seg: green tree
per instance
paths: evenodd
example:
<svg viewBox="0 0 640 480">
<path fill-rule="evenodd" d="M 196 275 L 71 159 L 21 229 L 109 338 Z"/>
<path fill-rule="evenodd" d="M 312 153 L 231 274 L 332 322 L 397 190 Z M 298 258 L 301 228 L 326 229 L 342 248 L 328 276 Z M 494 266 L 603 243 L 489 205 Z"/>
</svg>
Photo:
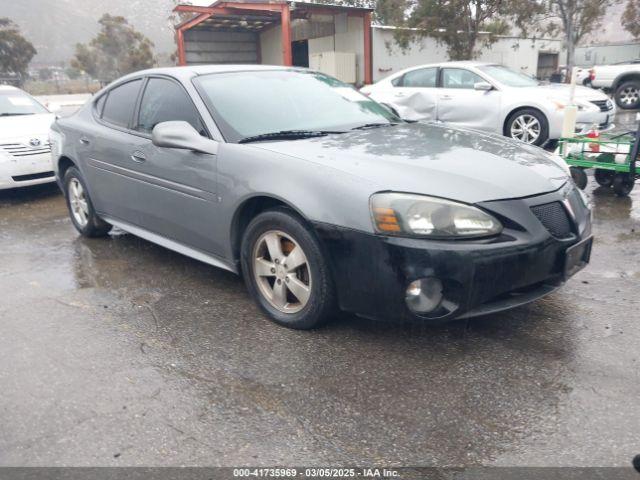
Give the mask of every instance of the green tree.
<svg viewBox="0 0 640 480">
<path fill-rule="evenodd" d="M 640 39 L 640 0 L 628 0 L 623 14 L 622 21 L 622 25 L 626 30 L 632 34 L 635 39 Z"/>
<path fill-rule="evenodd" d="M 71 80 L 75 80 L 79 78 L 82 74 L 82 72 L 76 68 L 72 67 L 68 67 L 64 69 L 66 74 Z"/>
<path fill-rule="evenodd" d="M 37 52 L 34 46 L 26 39 L 22 35 L 18 26 L 11 20 L 7 18 L 0 18 L 0 73 L 9 74 L 18 74 L 22 81 L 26 78 L 28 66 L 34 56 Z"/>
<path fill-rule="evenodd" d="M 555 36 L 559 36 L 563 39 L 566 50 L 566 65 L 570 73 L 575 65 L 575 48 L 585 37 L 598 31 L 609 8 L 621 0 L 513 0 L 515 8 L 520 11 L 520 18 L 528 19 L 527 23 L 521 23 L 517 25 L 525 35 L 531 33 Z"/>
<path fill-rule="evenodd" d="M 547 25 L 542 29 L 549 33 L 560 33 L 564 40 L 567 53 L 566 64 L 570 73 L 575 65 L 575 48 L 584 37 L 597 31 L 602 25 L 602 21 L 605 17 L 608 8 L 619 0 L 548 0 L 542 3 L 542 15 L 547 21 Z"/>
<path fill-rule="evenodd" d="M 77 44 L 75 55 L 70 64 L 73 68 L 86 72 L 91 76 L 103 82 L 108 82 L 128 73 L 155 66 L 155 59 L 153 53 L 153 43 L 147 38 L 132 27 L 124 17 L 105 14 L 98 20 L 101 27 L 100 33 L 87 44 Z"/>
<path fill-rule="evenodd" d="M 423 37 L 431 37 L 446 47 L 450 60 L 468 60 L 476 58 L 483 50 L 497 41 L 499 36 L 510 33 L 509 21 L 515 22 L 515 18 L 519 15 L 517 10 L 512 7 L 512 0 L 378 0 L 376 7 L 376 18 L 378 22 L 401 27 L 394 34 L 395 41 L 401 48 L 406 49 L 410 43 Z M 517 19 L 523 23 L 525 19 Z"/>
</svg>

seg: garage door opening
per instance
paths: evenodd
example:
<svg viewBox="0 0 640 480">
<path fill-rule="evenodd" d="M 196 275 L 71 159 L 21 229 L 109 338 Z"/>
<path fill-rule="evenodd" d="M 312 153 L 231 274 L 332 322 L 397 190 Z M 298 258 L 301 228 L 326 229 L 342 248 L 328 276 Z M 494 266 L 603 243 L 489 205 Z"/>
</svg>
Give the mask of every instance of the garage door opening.
<svg viewBox="0 0 640 480">
<path fill-rule="evenodd" d="M 541 80 L 549 80 L 553 74 L 557 72 L 559 67 L 559 54 L 555 52 L 539 52 L 538 57 L 537 74 L 537 78 Z"/>
<path fill-rule="evenodd" d="M 292 42 L 292 60 L 293 66 L 309 68 L 309 44 L 308 40 L 300 40 Z"/>
</svg>

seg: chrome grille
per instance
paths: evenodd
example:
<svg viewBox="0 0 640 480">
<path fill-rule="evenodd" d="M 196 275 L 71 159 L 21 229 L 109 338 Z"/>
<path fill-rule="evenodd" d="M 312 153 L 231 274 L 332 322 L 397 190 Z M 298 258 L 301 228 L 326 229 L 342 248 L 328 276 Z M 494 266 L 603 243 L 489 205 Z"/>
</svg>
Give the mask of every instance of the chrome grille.
<svg viewBox="0 0 640 480">
<path fill-rule="evenodd" d="M 555 237 L 561 239 L 569 238 L 573 236 L 571 222 L 565 209 L 560 202 L 552 202 L 550 203 L 544 204 L 531 207 L 531 210 L 538 219 L 549 232 Z"/>
<path fill-rule="evenodd" d="M 611 100 L 598 100 L 596 101 L 591 101 L 591 103 L 595 105 L 599 108 L 601 112 L 607 112 L 612 110 L 613 108 L 613 104 Z"/>
<path fill-rule="evenodd" d="M 40 145 L 35 147 L 34 146 L 16 143 L 4 144 L 0 144 L 0 149 L 12 156 L 17 157 L 21 157 L 37 155 L 49 153 L 51 152 L 50 142 L 45 142 Z"/>
</svg>

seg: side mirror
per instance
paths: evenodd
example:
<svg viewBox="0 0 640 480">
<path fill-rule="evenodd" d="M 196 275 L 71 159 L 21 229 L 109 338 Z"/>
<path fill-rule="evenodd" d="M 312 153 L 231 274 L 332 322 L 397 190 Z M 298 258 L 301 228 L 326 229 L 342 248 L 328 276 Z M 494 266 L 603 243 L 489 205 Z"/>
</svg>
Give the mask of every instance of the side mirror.
<svg viewBox="0 0 640 480">
<path fill-rule="evenodd" d="M 218 143 L 213 140 L 201 136 L 188 122 L 182 121 L 168 121 L 157 124 L 152 131 L 152 142 L 155 146 L 167 148 L 171 148 L 191 150 L 196 152 L 217 155 Z"/>
<path fill-rule="evenodd" d="M 49 112 L 53 113 L 57 113 L 61 111 L 61 105 L 56 103 L 52 103 L 47 106 Z"/>
<path fill-rule="evenodd" d="M 474 85 L 474 89 L 478 91 L 490 91 L 494 89 L 494 88 L 490 83 L 482 81 L 483 82 L 476 82 Z"/>
</svg>

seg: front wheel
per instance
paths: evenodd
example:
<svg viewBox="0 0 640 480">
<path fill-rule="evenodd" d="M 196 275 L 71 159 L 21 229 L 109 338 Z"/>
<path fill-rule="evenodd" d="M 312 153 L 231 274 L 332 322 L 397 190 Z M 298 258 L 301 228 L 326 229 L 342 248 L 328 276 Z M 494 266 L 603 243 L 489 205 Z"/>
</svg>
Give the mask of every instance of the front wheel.
<svg viewBox="0 0 640 480">
<path fill-rule="evenodd" d="M 575 184 L 579 189 L 584 190 L 588 183 L 588 179 L 586 173 L 584 169 L 579 167 L 570 167 L 570 172 Z"/>
<path fill-rule="evenodd" d="M 617 172 L 613 179 L 613 189 L 617 196 L 628 196 L 633 189 L 634 188 L 635 180 L 631 174 Z"/>
<path fill-rule="evenodd" d="M 547 141 L 549 137 L 549 129 L 548 122 L 543 113 L 535 109 L 527 108 L 513 113 L 508 119 L 505 130 L 505 135 L 528 144 L 539 146 L 544 145 Z"/>
<path fill-rule="evenodd" d="M 594 176 L 596 181 L 599 185 L 603 187 L 608 188 L 612 186 L 615 173 L 613 171 L 602 169 L 595 169 L 595 173 Z"/>
<path fill-rule="evenodd" d="M 309 329 L 317 327 L 327 321 L 336 310 L 335 290 L 328 265 L 314 232 L 296 215 L 287 209 L 281 208 L 264 212 L 252 220 L 244 233 L 241 249 L 241 262 L 243 277 L 250 293 L 265 313 L 275 322 L 294 329 Z"/>
<path fill-rule="evenodd" d="M 81 235 L 88 237 L 98 237 L 107 235 L 111 229 L 113 227 L 101 219 L 96 213 L 86 187 L 86 185 L 79 170 L 75 167 L 70 167 L 65 173 L 63 182 L 67 205 L 73 225 Z"/>
</svg>

